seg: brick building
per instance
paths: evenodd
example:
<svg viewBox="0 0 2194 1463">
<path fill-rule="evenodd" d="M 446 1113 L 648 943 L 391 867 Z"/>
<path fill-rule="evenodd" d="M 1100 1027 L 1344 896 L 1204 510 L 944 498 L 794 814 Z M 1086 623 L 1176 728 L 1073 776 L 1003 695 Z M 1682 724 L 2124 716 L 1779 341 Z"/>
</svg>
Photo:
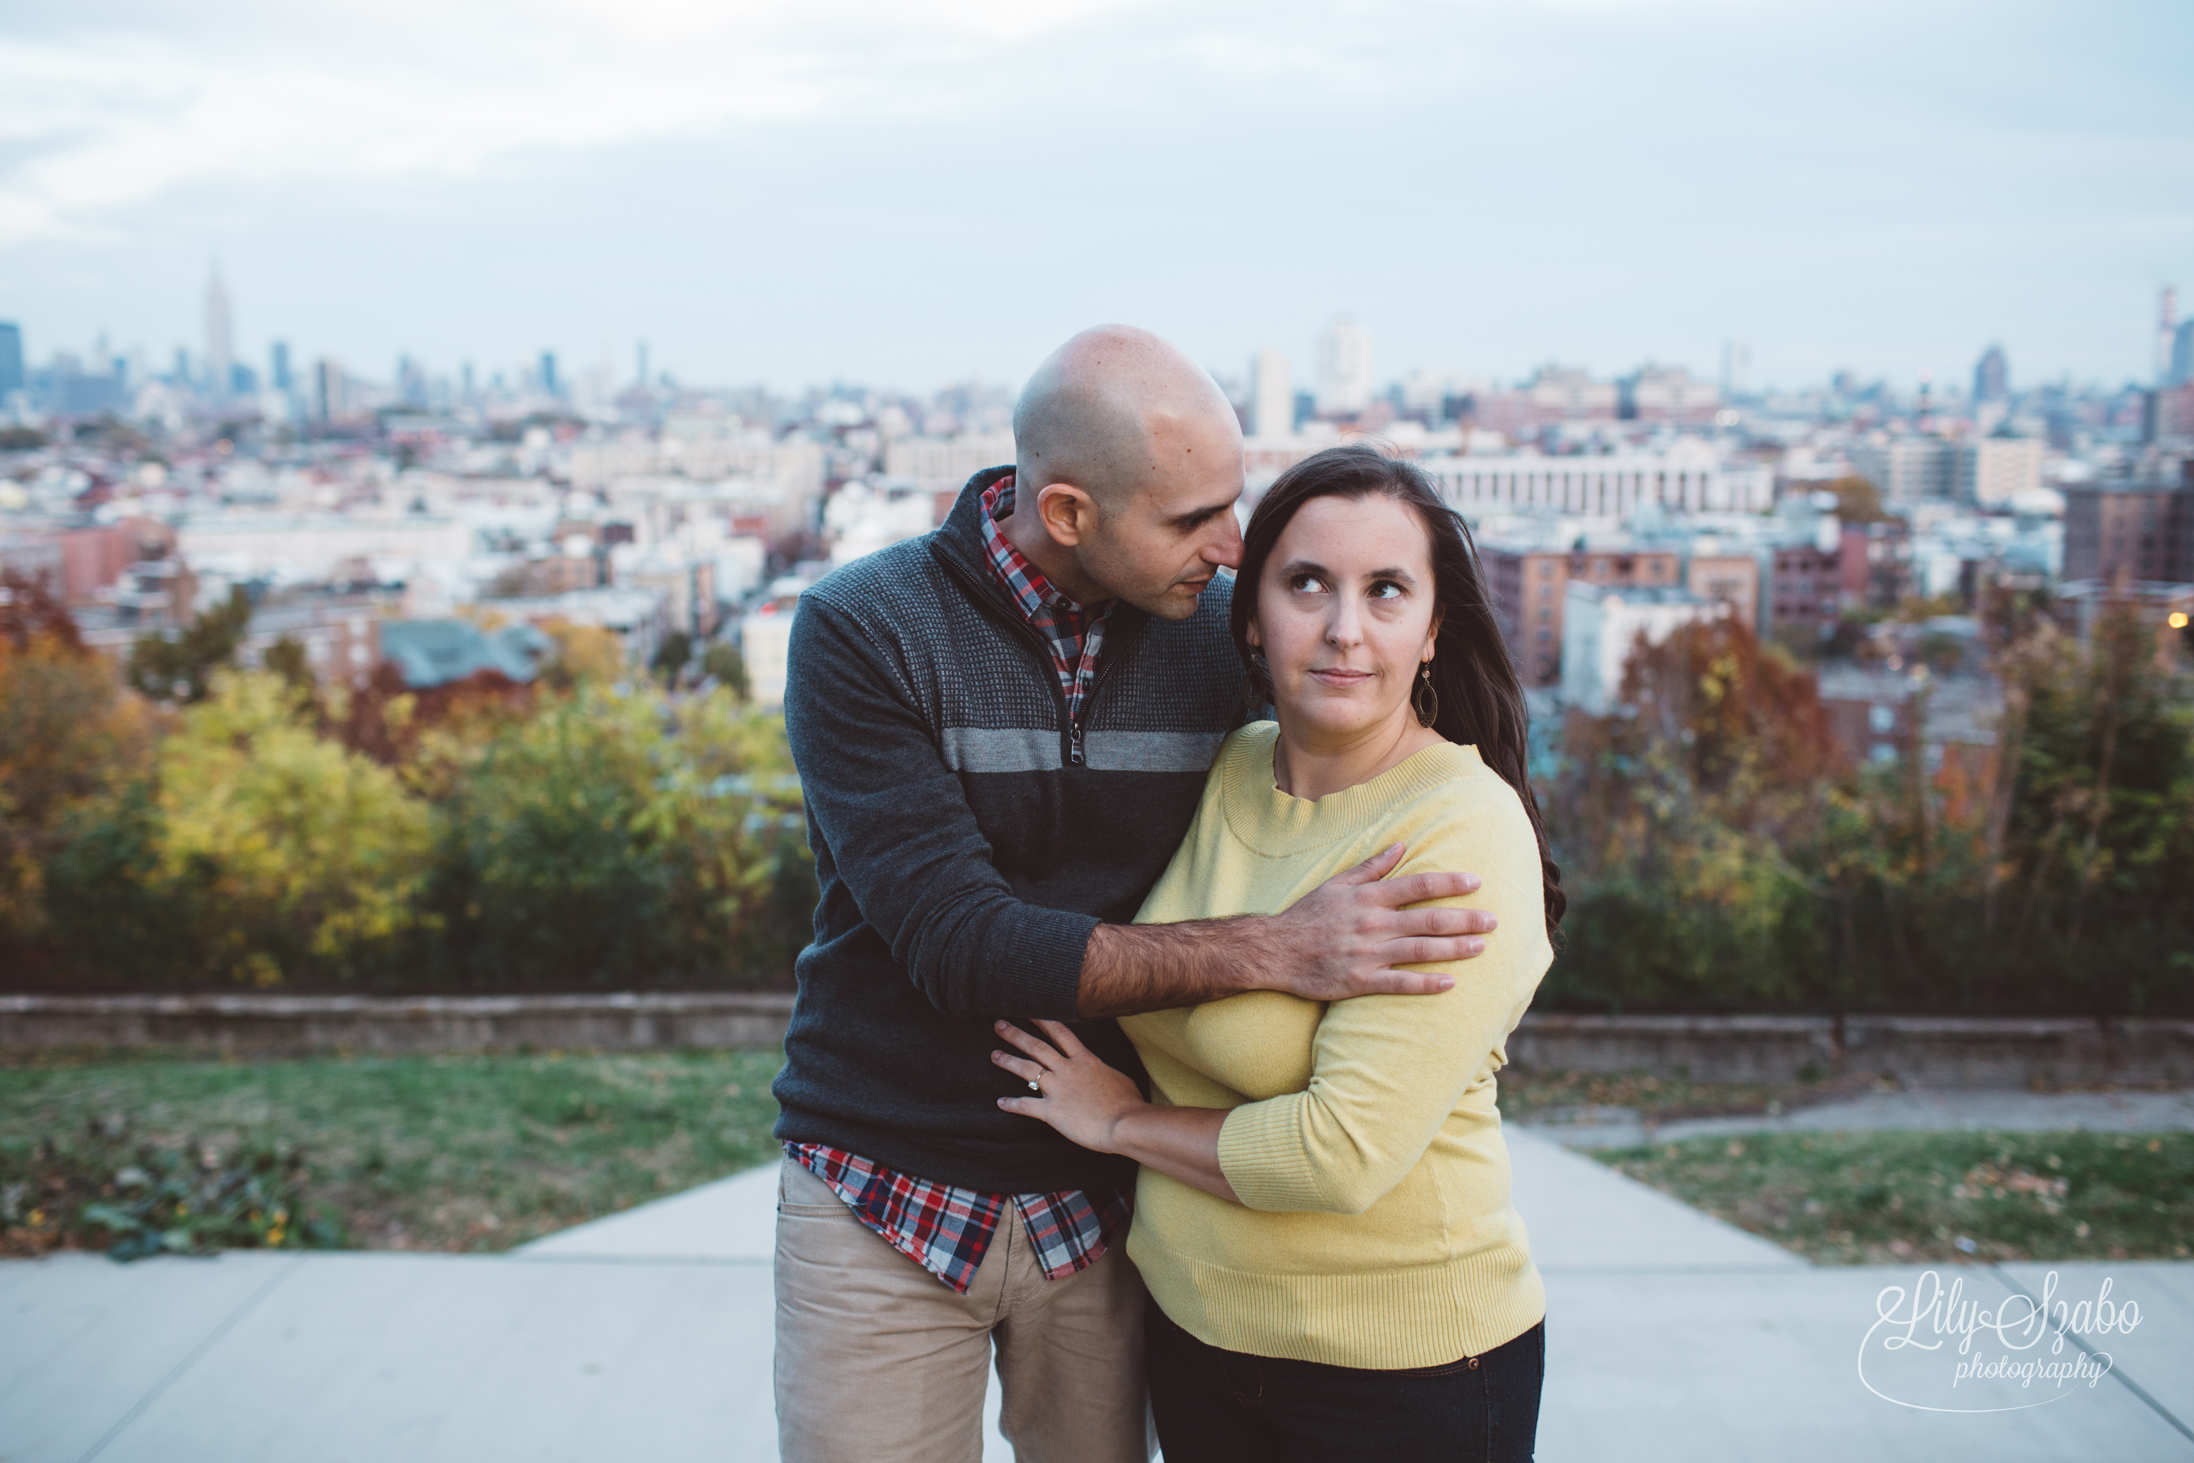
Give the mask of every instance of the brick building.
<svg viewBox="0 0 2194 1463">
<path fill-rule="evenodd" d="M 2130 580 L 2158 583 L 2194 583 L 2194 482 L 2149 481 L 2083 485 L 2065 489 L 2063 578 L 2067 581 L 2110 580 L 2122 574 Z"/>
<path fill-rule="evenodd" d="M 1824 551 L 1813 543 L 1779 546 L 1772 551 L 1769 596 L 1768 624 L 1771 633 L 1788 627 L 1822 633 L 1832 629 L 1839 620 L 1842 601 L 1841 556 L 1840 548 Z"/>
<path fill-rule="evenodd" d="M 1549 550 L 1516 545 L 1480 545 L 1497 620 L 1524 685 L 1536 688 L 1560 683 L 1565 596 L 1570 582 L 1651 588 L 1677 588 L 1681 584 L 1679 555 L 1670 550 Z"/>
</svg>

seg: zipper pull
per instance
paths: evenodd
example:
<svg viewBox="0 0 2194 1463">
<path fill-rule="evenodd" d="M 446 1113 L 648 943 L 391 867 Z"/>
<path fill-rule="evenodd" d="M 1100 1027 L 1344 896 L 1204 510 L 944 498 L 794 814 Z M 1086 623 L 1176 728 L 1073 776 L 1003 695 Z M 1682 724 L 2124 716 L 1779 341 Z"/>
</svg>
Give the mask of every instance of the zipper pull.
<svg viewBox="0 0 2194 1463">
<path fill-rule="evenodd" d="M 1070 752 L 1071 762 L 1077 766 L 1085 765 L 1085 756 L 1083 744 L 1083 727 L 1080 721 L 1072 721 L 1070 725 Z"/>
</svg>

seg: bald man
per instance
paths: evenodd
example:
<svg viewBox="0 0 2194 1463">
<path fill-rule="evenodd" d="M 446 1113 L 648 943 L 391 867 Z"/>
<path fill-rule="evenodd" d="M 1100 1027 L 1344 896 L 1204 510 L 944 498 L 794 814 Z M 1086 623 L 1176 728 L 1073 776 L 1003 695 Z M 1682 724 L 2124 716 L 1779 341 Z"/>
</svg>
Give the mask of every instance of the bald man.
<svg viewBox="0 0 2194 1463">
<path fill-rule="evenodd" d="M 1134 1166 L 1072 1146 L 1048 1127 L 998 1110 L 1017 1083 L 989 1061 L 998 1018 L 1067 1020 L 1106 1062 L 1142 1071 L 1112 1017 L 1266 988 L 1320 1000 L 1444 989 L 1447 979 L 1392 967 L 1474 956 L 1490 923 L 1476 911 L 1401 907 L 1475 889 L 1469 874 L 1384 879 L 1394 855 L 1330 882 L 1280 915 L 1162 926 L 1128 924 L 1190 825 L 1213 755 L 1243 714 L 1243 671 L 1228 631 L 1228 569 L 1241 562 L 1242 440 L 1234 412 L 1207 373 L 1150 332 L 1110 325 L 1076 335 L 1038 368 L 1015 409 L 1016 464 L 977 473 L 940 529 L 840 568 L 801 596 L 791 635 L 785 719 L 803 785 L 821 894 L 775 1093 L 782 1105 L 775 1387 L 784 1463 L 976 1463 L 993 1349 L 1004 1398 L 1001 1427 L 1021 1463 L 1148 1463 L 1140 1283 L 1123 1250 Z"/>
</svg>

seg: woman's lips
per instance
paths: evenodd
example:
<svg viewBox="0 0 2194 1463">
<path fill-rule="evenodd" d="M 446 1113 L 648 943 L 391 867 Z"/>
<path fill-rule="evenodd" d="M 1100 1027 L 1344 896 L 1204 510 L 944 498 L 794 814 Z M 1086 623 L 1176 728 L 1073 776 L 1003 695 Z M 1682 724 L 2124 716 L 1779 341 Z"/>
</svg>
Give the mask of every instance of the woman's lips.
<svg viewBox="0 0 2194 1463">
<path fill-rule="evenodd" d="M 1342 669 L 1314 669 L 1308 673 L 1312 678 L 1323 684 L 1339 689 L 1352 689 L 1373 679 L 1373 672 Z"/>
</svg>

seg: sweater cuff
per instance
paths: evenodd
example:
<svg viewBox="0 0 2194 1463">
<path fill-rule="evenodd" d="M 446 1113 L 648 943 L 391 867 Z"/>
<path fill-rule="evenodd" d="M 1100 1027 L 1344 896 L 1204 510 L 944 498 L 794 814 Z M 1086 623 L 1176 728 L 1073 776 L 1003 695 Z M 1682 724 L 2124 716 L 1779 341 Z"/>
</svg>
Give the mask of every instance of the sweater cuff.
<svg viewBox="0 0 2194 1463">
<path fill-rule="evenodd" d="M 1331 1208 L 1310 1160 L 1303 1130 L 1304 1105 L 1312 1100 L 1308 1093 L 1296 1093 L 1235 1107 L 1223 1122 L 1217 1142 L 1220 1170 L 1244 1205 L 1253 1210 L 1280 1212 L 1317 1211 Z"/>
<path fill-rule="evenodd" d="M 1078 1020 L 1079 981 L 1088 943 L 1100 921 L 1091 915 L 1028 906 L 1021 921 L 1010 965 L 1017 985 L 1015 1006 L 1005 1014 L 1067 1022 Z"/>
</svg>

